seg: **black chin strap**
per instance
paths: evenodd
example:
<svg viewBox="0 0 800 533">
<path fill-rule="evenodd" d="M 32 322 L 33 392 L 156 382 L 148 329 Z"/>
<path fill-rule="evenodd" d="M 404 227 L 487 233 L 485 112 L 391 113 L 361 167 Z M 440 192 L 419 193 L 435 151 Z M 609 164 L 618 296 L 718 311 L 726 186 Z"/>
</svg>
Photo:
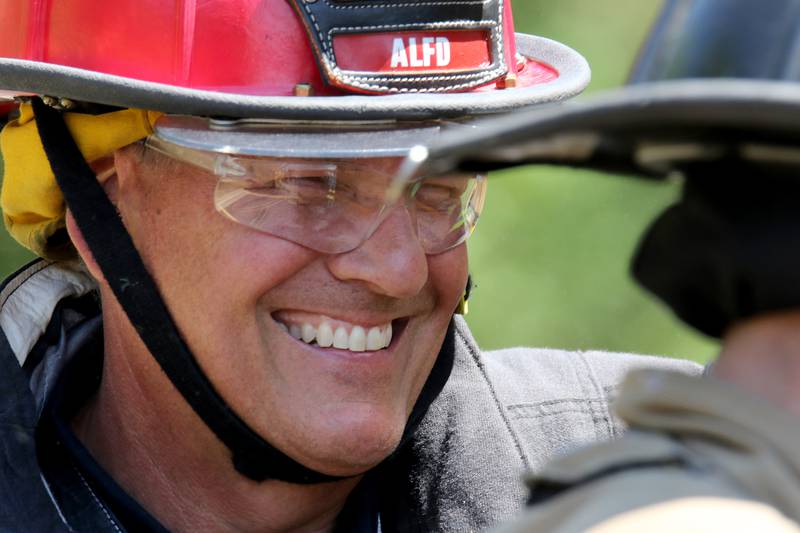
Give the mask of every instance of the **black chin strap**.
<svg viewBox="0 0 800 533">
<path fill-rule="evenodd" d="M 73 216 L 106 280 L 143 342 L 169 379 L 195 412 L 232 453 L 233 465 L 239 473 L 255 481 L 273 479 L 300 484 L 320 483 L 345 479 L 320 473 L 300 464 L 272 446 L 249 427 L 225 402 L 202 371 L 179 333 L 155 283 L 148 272 L 117 212 L 82 155 L 58 111 L 47 106 L 38 98 L 33 98 L 33 107 L 40 138 L 54 174 Z M 419 398 L 405 430 L 401 446 L 409 440 L 430 404 L 438 395 L 447 379 L 453 364 L 452 331 L 450 331 L 440 356 Z"/>
</svg>

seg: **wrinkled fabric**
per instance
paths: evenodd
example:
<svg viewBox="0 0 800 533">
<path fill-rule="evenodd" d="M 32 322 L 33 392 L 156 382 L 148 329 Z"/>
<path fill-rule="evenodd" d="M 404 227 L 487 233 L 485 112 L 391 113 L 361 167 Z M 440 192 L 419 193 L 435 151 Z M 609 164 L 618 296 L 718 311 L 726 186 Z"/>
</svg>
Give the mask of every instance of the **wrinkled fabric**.
<svg viewBox="0 0 800 533">
<path fill-rule="evenodd" d="M 0 294 L 2 309 L 0 316 L 0 328 L 5 332 L 11 348 L 21 365 L 48 325 L 57 304 L 65 297 L 82 296 L 91 292 L 97 287 L 94 281 L 88 277 L 77 261 L 61 262 L 59 268 L 47 268 L 48 262 L 37 262 L 30 266 L 30 271 L 26 273 L 26 290 L 18 292 L 16 285 L 12 284 L 6 287 Z"/>
<path fill-rule="evenodd" d="M 49 240 L 65 226 L 65 204 L 40 140 L 31 104 L 21 104 L 19 118 L 8 123 L 0 133 L 0 150 L 4 162 L 2 190 L 0 194 L 0 202 L 6 227 L 11 234 L 20 244 L 42 257 L 59 259 L 64 251 Z M 142 139 L 153 133 L 153 125 L 161 113 L 130 109 L 95 115 L 68 112 L 63 114 L 67 125 L 86 160 L 91 162 L 113 153 L 117 149 Z"/>
<path fill-rule="evenodd" d="M 800 531 L 800 425 L 794 416 L 721 380 L 708 376 L 700 378 L 656 370 L 634 372 L 624 381 L 615 410 L 631 429 L 625 436 L 614 442 L 592 446 L 554 462 L 530 480 L 532 494 L 549 490 L 552 495 L 531 508 L 524 517 L 501 531 L 505 533 L 539 532 L 568 533 L 594 530 L 611 532 L 613 525 L 624 531 L 687 531 L 687 517 L 694 517 L 694 531 Z M 757 529 L 746 529 L 752 523 L 760 524 Z"/>
<path fill-rule="evenodd" d="M 66 527 L 53 504 L 46 488 L 41 481 L 33 436 L 36 422 L 36 417 L 33 399 L 25 377 L 15 359 L 7 355 L 11 353 L 4 335 L 0 333 L 0 426 L 0 496 L 4 500 L 0 504 L 0 531 L 67 531 Z"/>
<path fill-rule="evenodd" d="M 382 531 L 432 531 L 455 532 L 484 529 L 517 514 L 523 506 L 526 492 L 521 480 L 525 470 L 539 468 L 551 455 L 584 443 L 615 437 L 623 430 L 623 424 L 611 416 L 607 404 L 616 384 L 630 367 L 670 368 L 696 375 L 702 368 L 690 362 L 599 352 L 572 353 L 553 350 L 518 349 L 481 353 L 462 318 L 455 318 L 455 363 L 451 377 L 438 398 L 431 405 L 414 438 L 380 474 Z M 54 501 L 46 499 L 33 444 L 36 407 L 34 397 L 48 397 L 47 385 L 64 364 L 51 364 L 52 360 L 69 361 L 82 342 L 100 328 L 97 309 L 76 320 L 77 306 L 67 304 L 76 297 L 62 294 L 62 304 L 56 306 L 49 323 L 60 323 L 57 329 L 43 324 L 29 330 L 46 332 L 20 367 L 20 363 L 8 344 L 0 350 L 0 359 L 10 372 L 0 374 L 0 384 L 12 391 L 0 398 L 0 429 L 10 420 L 28 417 L 22 434 L 28 445 L 11 449 L 0 460 L 0 473 L 19 468 L 13 484 L 0 480 L 0 531 L 35 514 L 42 519 L 59 513 Z M 90 495 L 69 484 L 75 481 L 57 473 L 66 470 L 61 463 L 48 465 L 50 492 L 66 495 L 59 512 L 75 530 L 89 529 L 108 523 L 101 506 L 92 503 Z M 27 268 L 21 275 L 29 279 L 12 281 L 16 291 L 38 290 L 36 280 L 43 276 L 55 281 L 62 277 L 46 271 L 65 267 L 59 263 L 45 263 L 39 268 Z M 24 299 L 42 306 L 49 305 L 32 293 Z M 33 495 L 22 502 L 12 493 Z M 59 290 L 40 291 L 36 294 L 61 294 Z M 8 311 L 0 302 L 0 320 Z"/>
<path fill-rule="evenodd" d="M 602 352 L 572 352 L 520 348 L 481 353 L 463 322 L 459 321 L 457 354 L 459 361 L 439 399 L 432 406 L 413 443 L 409 491 L 413 496 L 414 514 L 425 521 L 421 531 L 480 531 L 519 513 L 526 498 L 522 477 L 525 472 L 537 471 L 551 458 L 592 442 L 615 438 L 624 432 L 624 424 L 612 415 L 608 406 L 610 396 L 629 369 L 649 367 L 671 368 L 695 374 L 701 370 L 698 365 L 685 361 Z"/>
</svg>

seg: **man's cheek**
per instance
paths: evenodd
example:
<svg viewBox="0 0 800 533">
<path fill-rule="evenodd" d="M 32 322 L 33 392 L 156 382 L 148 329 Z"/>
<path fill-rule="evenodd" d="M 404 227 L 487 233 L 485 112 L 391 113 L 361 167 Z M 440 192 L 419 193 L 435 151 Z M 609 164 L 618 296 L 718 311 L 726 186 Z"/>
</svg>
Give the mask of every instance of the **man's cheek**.
<svg viewBox="0 0 800 533">
<path fill-rule="evenodd" d="M 462 245 L 441 254 L 428 256 L 429 272 L 429 281 L 433 287 L 437 296 L 437 307 L 448 310 L 455 307 L 463 294 L 466 287 L 468 274 L 468 259 L 466 245 Z"/>
</svg>

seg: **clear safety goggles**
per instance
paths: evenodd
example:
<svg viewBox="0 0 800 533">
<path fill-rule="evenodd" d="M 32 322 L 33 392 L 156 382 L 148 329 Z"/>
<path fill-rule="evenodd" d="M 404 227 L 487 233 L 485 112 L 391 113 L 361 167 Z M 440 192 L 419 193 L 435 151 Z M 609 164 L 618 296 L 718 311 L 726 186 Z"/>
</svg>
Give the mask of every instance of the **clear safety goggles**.
<svg viewBox="0 0 800 533">
<path fill-rule="evenodd" d="M 484 204 L 486 181 L 485 176 L 460 174 L 432 177 L 415 177 L 402 184 L 399 195 L 395 178 L 403 157 L 313 158 L 262 156 L 199 149 L 169 142 L 154 134 L 145 141 L 147 147 L 173 159 L 190 165 L 217 178 L 214 199 L 216 210 L 237 223 L 327 254 L 350 252 L 367 240 L 396 209 L 403 209 L 422 248 L 428 254 L 437 254 L 462 244 L 473 231 Z"/>
</svg>

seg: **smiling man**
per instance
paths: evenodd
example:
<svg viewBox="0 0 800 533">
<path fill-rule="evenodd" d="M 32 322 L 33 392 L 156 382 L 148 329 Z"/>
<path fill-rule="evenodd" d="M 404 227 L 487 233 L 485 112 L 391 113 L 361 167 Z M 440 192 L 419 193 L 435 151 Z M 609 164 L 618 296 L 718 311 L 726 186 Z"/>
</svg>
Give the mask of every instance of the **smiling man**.
<svg viewBox="0 0 800 533">
<path fill-rule="evenodd" d="M 161 2 L 71 0 L 55 3 L 5 2 L 0 9 L 0 90 L 15 99 L 2 108 L 8 122 L 0 137 L 4 166 L 2 205 L 6 224 L 13 237 L 42 257 L 10 278 L 0 292 L 0 438 L 0 529 L 15 531 L 464 531 L 484 528 L 517 512 L 525 502 L 521 475 L 564 447 L 615 436 L 621 429 L 608 413 L 606 397 L 628 368 L 657 365 L 696 371 L 690 364 L 622 355 L 520 349 L 482 355 L 460 316 L 470 290 L 465 242 L 482 210 L 487 178 L 475 173 L 394 183 L 405 154 L 447 129 L 468 128 L 468 118 L 566 98 L 580 91 L 588 81 L 588 68 L 577 53 L 546 39 L 513 34 L 509 2 L 386 2 L 309 1 Z"/>
</svg>

